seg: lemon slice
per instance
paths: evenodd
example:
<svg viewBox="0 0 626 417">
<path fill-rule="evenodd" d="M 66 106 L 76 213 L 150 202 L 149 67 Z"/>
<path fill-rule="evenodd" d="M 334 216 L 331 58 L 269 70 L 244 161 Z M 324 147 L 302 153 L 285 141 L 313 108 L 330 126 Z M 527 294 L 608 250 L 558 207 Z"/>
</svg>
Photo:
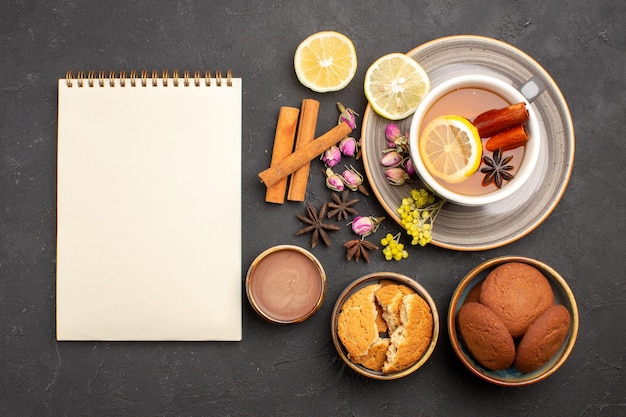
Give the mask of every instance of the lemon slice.
<svg viewBox="0 0 626 417">
<path fill-rule="evenodd" d="M 424 69 L 414 60 L 405 54 L 397 53 L 391 53 L 381 57 L 372 64 L 366 72 L 364 84 L 364 93 L 374 111 L 383 117 L 392 120 L 404 119 L 414 113 L 422 99 L 430 91 L 430 80 Z"/>
<path fill-rule="evenodd" d="M 305 86 L 316 92 L 324 92 L 337 91 L 347 86 L 354 76 L 357 68 L 357 58 L 355 48 L 351 40 L 341 33 L 330 31 L 321 31 L 313 34 L 300 43 L 296 50 L 294 57 L 294 68 L 299 81 Z"/>
<path fill-rule="evenodd" d="M 477 130 L 471 122 L 461 116 L 444 115 L 434 119 L 425 126 L 419 139 L 419 152 L 425 166 L 433 176 L 452 184 L 461 182 L 476 172 L 481 164 L 482 156 L 482 143 Z"/>
</svg>

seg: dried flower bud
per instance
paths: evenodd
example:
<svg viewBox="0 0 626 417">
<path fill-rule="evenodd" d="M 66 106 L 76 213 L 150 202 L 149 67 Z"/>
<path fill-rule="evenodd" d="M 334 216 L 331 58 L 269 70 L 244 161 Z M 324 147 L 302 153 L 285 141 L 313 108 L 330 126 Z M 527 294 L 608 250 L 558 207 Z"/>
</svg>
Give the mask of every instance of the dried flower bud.
<svg viewBox="0 0 626 417">
<path fill-rule="evenodd" d="M 344 183 L 350 190 L 355 191 L 359 190 L 359 186 L 363 183 L 364 179 L 363 175 L 358 172 L 358 171 L 351 166 L 348 168 L 347 166 L 345 171 L 341 175 L 344 181 Z"/>
<path fill-rule="evenodd" d="M 380 224 L 384 219 L 384 217 L 380 217 L 376 218 L 372 216 L 357 216 L 351 223 L 352 230 L 363 238 L 375 232 Z"/>
<path fill-rule="evenodd" d="M 402 185 L 410 178 L 406 171 L 402 168 L 398 167 L 388 168 L 385 170 L 385 174 L 389 182 L 393 185 Z"/>
<path fill-rule="evenodd" d="M 391 123 L 387 125 L 385 131 L 385 135 L 388 141 L 388 148 L 399 148 L 398 150 L 401 152 L 408 152 L 408 139 L 406 134 L 402 134 L 399 127 L 395 123 Z"/>
<path fill-rule="evenodd" d="M 340 112 L 340 115 L 337 123 L 346 122 L 351 129 L 356 129 L 356 115 L 359 115 L 355 111 L 349 108 L 345 108 L 341 103 L 337 102 L 337 105 Z"/>
<path fill-rule="evenodd" d="M 381 164 L 386 167 L 397 167 L 403 162 L 404 158 L 397 150 L 391 149 L 392 150 L 385 151 L 381 159 Z"/>
<path fill-rule="evenodd" d="M 396 138 L 400 136 L 402 136 L 402 134 L 399 127 L 395 123 L 391 123 L 386 126 L 385 133 L 385 135 L 388 141 L 393 142 L 395 142 Z"/>
<path fill-rule="evenodd" d="M 416 175 L 416 172 L 414 163 L 411 158 L 406 158 L 403 164 L 404 169 L 409 176 L 412 177 Z"/>
<path fill-rule="evenodd" d="M 346 156 L 352 157 L 356 155 L 358 151 L 358 144 L 355 138 L 348 136 L 340 141 L 339 148 L 342 154 Z"/>
<path fill-rule="evenodd" d="M 325 172 L 326 178 L 326 186 L 330 189 L 334 191 L 340 192 L 345 189 L 345 185 L 342 177 L 338 174 L 334 172 L 331 168 L 327 168 Z"/>
<path fill-rule="evenodd" d="M 328 149 L 322 154 L 321 159 L 325 164 L 329 168 L 336 166 L 341 160 L 341 150 L 336 146 L 334 145 Z"/>
</svg>

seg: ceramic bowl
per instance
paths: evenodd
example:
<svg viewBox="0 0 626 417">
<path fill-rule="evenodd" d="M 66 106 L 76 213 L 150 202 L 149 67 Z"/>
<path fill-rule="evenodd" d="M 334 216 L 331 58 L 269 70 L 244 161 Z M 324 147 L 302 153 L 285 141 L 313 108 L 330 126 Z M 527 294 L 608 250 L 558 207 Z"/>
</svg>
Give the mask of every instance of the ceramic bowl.
<svg viewBox="0 0 626 417">
<path fill-rule="evenodd" d="M 454 351 L 460 360 L 472 373 L 486 381 L 501 386 L 526 386 L 544 380 L 554 373 L 565 363 L 573 348 L 577 337 L 579 325 L 579 315 L 575 298 L 565 279 L 551 267 L 540 261 L 529 258 L 516 256 L 505 256 L 486 261 L 473 269 L 463 278 L 454 292 L 450 304 L 448 314 L 448 327 L 449 337 Z M 490 370 L 483 367 L 475 361 L 466 349 L 457 331 L 456 322 L 456 315 L 471 290 L 487 276 L 489 272 L 498 266 L 510 262 L 520 262 L 528 264 L 540 270 L 550 283 L 554 294 L 555 304 L 562 304 L 568 309 L 571 317 L 569 333 L 560 349 L 549 361 L 536 371 L 524 373 L 513 367 L 504 370 L 496 371 Z"/>
<path fill-rule="evenodd" d="M 293 245 L 279 245 L 270 248 L 261 253 L 251 264 L 246 276 L 246 293 L 249 301 L 254 310 L 267 321 L 280 324 L 289 324 L 302 322 L 312 316 L 321 306 L 325 296 L 327 286 L 324 268 L 317 258 L 307 250 Z"/>
<path fill-rule="evenodd" d="M 533 175 L 539 156 L 541 142 L 538 118 L 524 94 L 509 83 L 495 77 L 475 74 L 458 76 L 445 81 L 434 88 L 424 97 L 413 116 L 409 133 L 409 149 L 417 173 L 426 186 L 438 195 L 449 202 L 465 206 L 482 206 L 500 201 L 510 196 L 520 189 L 529 178 Z M 458 90 L 472 88 L 489 91 L 500 97 L 510 105 L 524 102 L 530 116 L 525 124 L 528 138 L 521 161 L 515 160 L 513 164 L 518 166 L 514 178 L 505 182 L 501 188 L 482 194 L 474 195 L 464 194 L 452 188 L 434 177 L 426 167 L 419 151 L 419 133 L 422 129 L 424 117 L 433 106 L 441 99 L 448 94 Z M 477 115 L 458 114 L 465 117 L 473 117 Z M 465 108 L 474 108 L 471 106 L 461 106 Z M 479 172 L 473 175 L 484 175 Z M 522 89 L 527 86 L 520 86 Z"/>
<path fill-rule="evenodd" d="M 333 342 L 339 355 L 346 364 L 352 369 L 358 373 L 367 377 L 380 380 L 388 380 L 397 379 L 408 375 L 414 372 L 426 363 L 434 350 L 437 342 L 439 331 L 439 318 L 437 309 L 434 301 L 427 291 L 418 283 L 414 280 L 404 275 L 391 272 L 378 272 L 369 274 L 357 279 L 347 286 L 337 299 L 332 314 L 331 329 Z M 382 281 L 393 281 L 394 283 L 406 285 L 411 288 L 426 301 L 431 310 L 433 321 L 432 333 L 429 345 L 421 356 L 413 364 L 402 370 L 395 372 L 386 372 L 372 370 L 351 361 L 345 348 L 342 343 L 338 333 L 338 319 L 344 303 L 356 292 L 362 288 L 369 285 L 380 283 Z"/>
</svg>

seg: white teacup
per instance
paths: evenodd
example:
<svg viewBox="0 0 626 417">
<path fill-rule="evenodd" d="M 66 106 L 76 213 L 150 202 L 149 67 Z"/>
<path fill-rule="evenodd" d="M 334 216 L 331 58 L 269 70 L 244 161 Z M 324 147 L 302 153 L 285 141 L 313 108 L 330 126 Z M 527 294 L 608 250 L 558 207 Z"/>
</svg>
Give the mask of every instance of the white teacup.
<svg viewBox="0 0 626 417">
<path fill-rule="evenodd" d="M 528 178 L 532 175 L 538 159 L 540 150 L 540 131 L 537 117 L 528 100 L 521 92 L 511 85 L 499 79 L 484 75 L 463 75 L 446 81 L 431 90 L 422 101 L 413 116 L 410 128 L 409 143 L 410 153 L 418 174 L 427 187 L 442 198 L 452 203 L 467 206 L 480 206 L 496 202 L 510 196 L 522 187 Z M 493 191 L 482 194 L 471 195 L 452 190 L 444 183 L 433 177 L 424 164 L 420 155 L 418 143 L 424 117 L 435 103 L 443 97 L 456 90 L 465 88 L 476 88 L 489 91 L 500 97 L 510 105 L 525 102 L 529 117 L 525 125 L 528 137 L 521 162 L 517 160 L 518 167 L 514 178 L 504 183 L 502 187 Z M 479 171 L 473 175 L 482 175 Z M 467 115 L 458 114 L 467 118 Z M 479 114 L 473 114 L 472 118 Z"/>
</svg>

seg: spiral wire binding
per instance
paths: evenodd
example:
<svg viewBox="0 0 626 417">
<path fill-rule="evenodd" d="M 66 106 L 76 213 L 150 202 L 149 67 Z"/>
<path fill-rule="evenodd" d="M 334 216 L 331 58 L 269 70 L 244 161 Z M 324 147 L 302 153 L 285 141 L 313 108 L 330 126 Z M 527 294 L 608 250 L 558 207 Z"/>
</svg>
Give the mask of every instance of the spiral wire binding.
<svg viewBox="0 0 626 417">
<path fill-rule="evenodd" d="M 126 87 L 127 83 L 132 87 L 140 86 L 147 87 L 149 80 L 154 87 L 159 85 L 160 79 L 162 86 L 168 86 L 170 78 L 169 70 L 163 70 L 160 76 L 157 70 L 148 71 L 143 69 L 139 74 L 136 70 L 132 70 L 128 76 L 126 71 L 120 71 L 119 75 L 114 71 L 110 71 L 107 76 L 106 71 L 95 71 L 91 70 L 86 73 L 83 71 L 78 71 L 75 77 L 73 71 L 67 71 L 65 79 L 67 87 L 71 88 L 75 85 L 80 88 L 86 86 L 94 88 L 96 85 L 103 88 L 108 81 L 110 87 L 115 87 L 118 79 L 120 87 Z M 225 81 L 225 85 L 231 87 L 233 84 L 232 70 L 227 70 L 225 79 L 219 70 L 215 72 L 215 77 L 212 77 L 211 71 L 208 70 L 203 73 L 197 70 L 193 72 L 193 85 L 197 87 L 202 84 L 202 75 L 204 75 L 204 84 L 208 87 L 212 86 L 213 79 L 217 87 L 221 87 Z M 186 87 L 190 86 L 192 81 L 190 71 L 184 70 L 181 77 L 179 70 L 174 70 L 171 79 L 174 87 L 180 86 L 182 80 L 182 86 Z"/>
</svg>

